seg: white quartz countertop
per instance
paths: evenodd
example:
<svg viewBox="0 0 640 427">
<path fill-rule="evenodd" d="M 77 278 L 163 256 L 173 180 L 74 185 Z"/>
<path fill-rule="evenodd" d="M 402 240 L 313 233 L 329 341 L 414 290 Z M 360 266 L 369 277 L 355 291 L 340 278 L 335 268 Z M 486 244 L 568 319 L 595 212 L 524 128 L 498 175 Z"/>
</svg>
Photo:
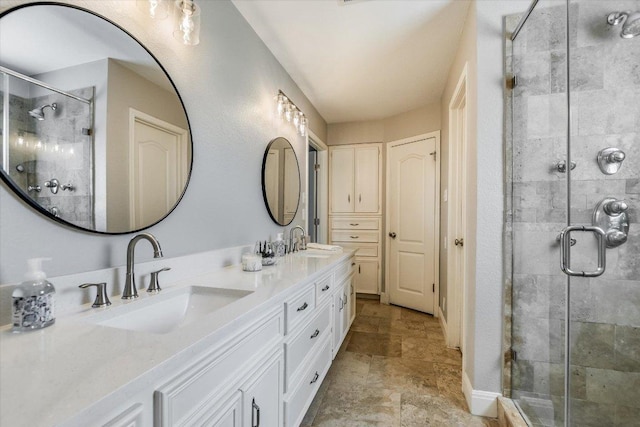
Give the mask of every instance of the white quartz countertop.
<svg viewBox="0 0 640 427">
<path fill-rule="evenodd" d="M 244 319 L 265 304 L 279 303 L 303 285 L 322 276 L 338 263 L 352 256 L 354 251 L 322 252 L 322 256 L 316 256 L 311 251 L 287 255 L 278 265 L 265 267 L 260 272 L 243 272 L 240 265 L 225 267 L 197 277 L 189 277 L 164 285 L 161 295 L 182 287 L 195 285 L 209 287 L 252 291 L 252 293 L 203 317 L 197 322 L 188 324 L 165 334 L 154 334 L 113 328 L 90 323 L 87 319 L 96 313 L 114 309 L 124 304 L 134 304 L 154 296 L 142 291 L 139 299 L 125 302 L 115 296 L 111 298 L 113 305 L 104 309 L 92 309 L 88 303 L 77 312 L 57 319 L 55 324 L 45 329 L 20 334 L 12 333 L 9 325 L 0 329 L 0 426 L 43 426 L 60 425 L 105 398 L 117 399 L 118 390 L 137 380 L 151 386 L 178 373 L 176 367 L 184 367 L 194 356 L 219 343 L 221 338 L 228 338 Z"/>
</svg>

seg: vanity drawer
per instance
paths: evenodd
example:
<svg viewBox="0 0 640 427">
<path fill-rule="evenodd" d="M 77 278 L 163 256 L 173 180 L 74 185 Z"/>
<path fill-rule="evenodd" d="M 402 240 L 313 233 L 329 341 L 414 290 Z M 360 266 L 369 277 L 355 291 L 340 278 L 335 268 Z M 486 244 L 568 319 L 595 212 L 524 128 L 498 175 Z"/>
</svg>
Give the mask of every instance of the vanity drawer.
<svg viewBox="0 0 640 427">
<path fill-rule="evenodd" d="M 379 240 L 379 231 L 363 231 L 359 230 L 355 231 L 341 230 L 332 230 L 331 235 L 331 239 L 333 243 L 338 242 L 350 242 L 357 243 L 361 242 L 370 243 L 377 243 Z"/>
<path fill-rule="evenodd" d="M 353 271 L 355 271 L 355 258 L 351 257 L 351 258 L 337 267 L 334 273 L 334 279 L 333 277 L 334 284 L 341 282 L 344 277 L 348 275 Z"/>
<path fill-rule="evenodd" d="M 285 302 L 285 334 L 289 334 L 294 330 L 295 326 L 304 320 L 309 318 L 313 313 L 315 305 L 315 286 L 308 286 L 306 290 L 299 294 L 295 295 Z"/>
<path fill-rule="evenodd" d="M 379 244 L 373 243 L 364 243 L 360 244 L 354 243 L 341 243 L 340 245 L 345 249 L 350 250 L 354 250 L 356 251 L 355 255 L 359 257 L 379 257 Z"/>
<path fill-rule="evenodd" d="M 307 365 L 308 369 L 303 373 L 301 379 L 288 394 L 288 398 L 285 398 L 284 406 L 286 427 L 299 426 L 302 420 L 329 368 L 331 363 L 331 342 L 330 335 L 326 335 L 319 351 L 313 361 Z"/>
<path fill-rule="evenodd" d="M 286 392 L 291 386 L 293 378 L 299 373 L 300 364 L 316 345 L 327 335 L 330 328 L 331 305 L 327 303 L 321 307 L 315 318 L 306 326 L 302 330 L 302 331 L 289 342 L 285 344 L 285 364 L 286 368 L 285 379 Z"/>
<path fill-rule="evenodd" d="M 316 299 L 318 306 L 326 299 L 324 298 L 329 298 L 332 291 L 333 285 L 333 275 L 329 274 L 315 283 Z"/>
<path fill-rule="evenodd" d="M 342 217 L 333 217 L 331 220 L 331 229 L 354 230 L 380 230 L 380 218 L 364 218 L 360 217 L 356 218 Z"/>
</svg>

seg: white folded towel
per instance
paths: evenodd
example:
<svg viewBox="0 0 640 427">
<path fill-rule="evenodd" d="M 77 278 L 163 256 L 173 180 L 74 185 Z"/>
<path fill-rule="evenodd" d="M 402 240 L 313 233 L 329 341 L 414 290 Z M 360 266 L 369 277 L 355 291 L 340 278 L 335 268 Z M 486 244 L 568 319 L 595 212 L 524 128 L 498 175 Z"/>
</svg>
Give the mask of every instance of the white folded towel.
<svg viewBox="0 0 640 427">
<path fill-rule="evenodd" d="M 308 243 L 307 246 L 308 249 L 326 250 L 327 251 L 341 252 L 342 251 L 342 247 L 335 245 L 331 245 L 316 243 Z"/>
</svg>

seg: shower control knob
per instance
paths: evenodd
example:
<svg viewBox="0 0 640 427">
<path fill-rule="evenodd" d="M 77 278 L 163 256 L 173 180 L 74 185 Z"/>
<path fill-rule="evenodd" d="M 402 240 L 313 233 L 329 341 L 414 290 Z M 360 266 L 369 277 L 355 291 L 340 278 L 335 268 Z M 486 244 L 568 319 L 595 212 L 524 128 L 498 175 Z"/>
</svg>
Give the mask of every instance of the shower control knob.
<svg viewBox="0 0 640 427">
<path fill-rule="evenodd" d="M 625 158 L 626 156 L 624 152 L 622 151 L 616 151 L 611 153 L 607 156 L 607 160 L 611 163 L 618 163 L 622 162 Z"/>
<path fill-rule="evenodd" d="M 606 242 L 608 247 L 616 247 L 626 242 L 627 240 L 627 234 L 621 231 L 617 230 L 613 230 L 606 233 Z"/>
<path fill-rule="evenodd" d="M 606 214 L 612 216 L 616 216 L 628 210 L 628 206 L 626 202 L 621 200 L 614 200 L 616 201 L 611 201 L 604 204 L 603 208 Z"/>
</svg>

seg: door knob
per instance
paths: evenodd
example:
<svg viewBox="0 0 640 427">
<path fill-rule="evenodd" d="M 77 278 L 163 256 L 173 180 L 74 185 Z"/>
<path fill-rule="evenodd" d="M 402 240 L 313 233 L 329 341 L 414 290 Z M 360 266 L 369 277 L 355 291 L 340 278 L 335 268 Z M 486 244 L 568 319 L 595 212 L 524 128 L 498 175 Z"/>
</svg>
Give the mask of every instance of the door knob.
<svg viewBox="0 0 640 427">
<path fill-rule="evenodd" d="M 457 246 L 463 247 L 464 246 L 464 242 L 462 237 L 461 239 L 455 239 L 454 243 L 455 243 L 456 247 Z"/>
<path fill-rule="evenodd" d="M 394 232 L 390 232 L 389 235 L 391 238 L 395 239 L 397 236 L 398 235 Z"/>
</svg>

